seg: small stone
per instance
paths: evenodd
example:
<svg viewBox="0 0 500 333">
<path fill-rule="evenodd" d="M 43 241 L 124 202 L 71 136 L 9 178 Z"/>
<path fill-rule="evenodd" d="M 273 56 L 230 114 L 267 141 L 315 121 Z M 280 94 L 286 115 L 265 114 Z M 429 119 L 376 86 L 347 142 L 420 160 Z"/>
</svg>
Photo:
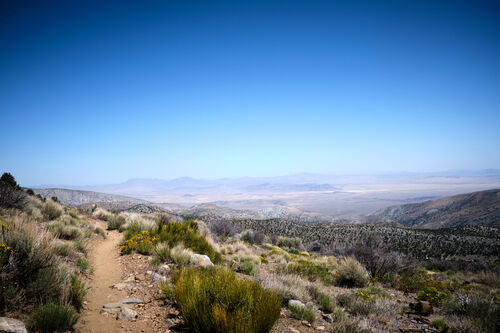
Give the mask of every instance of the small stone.
<svg viewBox="0 0 500 333">
<path fill-rule="evenodd" d="M 139 281 L 143 281 L 145 280 L 145 276 L 143 274 L 139 274 L 135 276 L 135 280 Z"/>
<path fill-rule="evenodd" d="M 166 277 L 161 275 L 157 273 L 154 273 L 152 276 L 153 280 L 156 281 L 166 281 L 167 279 Z"/>
<path fill-rule="evenodd" d="M 306 326 L 311 327 L 311 325 L 308 321 L 304 320 L 302 320 L 301 323 Z"/>
<path fill-rule="evenodd" d="M 120 308 L 123 304 L 120 302 L 111 302 L 113 303 L 108 303 L 104 305 L 103 304 L 103 308 Z"/>
<path fill-rule="evenodd" d="M 305 307 L 304 303 L 300 302 L 302 301 L 296 300 L 289 300 L 288 305 L 289 306 L 294 306 Z"/>
<path fill-rule="evenodd" d="M 126 319 L 128 320 L 137 318 L 137 312 L 133 311 L 133 310 L 126 307 L 122 307 L 120 312 L 118 313 L 117 318 L 118 319 L 122 320 Z"/>
<path fill-rule="evenodd" d="M 132 289 L 132 286 L 128 285 L 130 284 L 122 283 L 119 283 L 112 285 L 112 288 L 119 290 L 124 290 L 124 289 L 128 290 Z"/>
<path fill-rule="evenodd" d="M 325 330 L 325 326 L 318 326 L 314 329 L 321 331 L 324 331 Z"/>
<path fill-rule="evenodd" d="M 137 304 L 144 303 L 144 301 L 140 299 L 136 298 L 129 298 L 125 299 L 119 302 L 122 304 Z"/>
<path fill-rule="evenodd" d="M 151 275 L 152 273 L 153 272 L 149 270 L 145 273 L 148 275 Z"/>
<path fill-rule="evenodd" d="M 170 268 L 169 265 L 165 264 L 161 265 L 158 269 L 158 273 L 164 275 L 168 274 L 170 272 Z"/>
<path fill-rule="evenodd" d="M 24 323 L 18 320 L 12 318 L 6 317 L 0 317 L 0 332 L 5 333 L 27 333 L 26 327 L 25 327 Z"/>
<path fill-rule="evenodd" d="M 299 333 L 301 332 L 296 329 L 292 327 L 288 327 L 283 331 L 286 333 Z"/>
</svg>

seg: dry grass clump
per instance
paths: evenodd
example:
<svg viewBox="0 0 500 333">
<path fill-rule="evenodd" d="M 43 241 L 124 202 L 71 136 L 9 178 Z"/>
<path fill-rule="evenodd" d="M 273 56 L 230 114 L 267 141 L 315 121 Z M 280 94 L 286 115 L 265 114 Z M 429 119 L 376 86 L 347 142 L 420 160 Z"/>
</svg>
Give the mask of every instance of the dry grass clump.
<svg viewBox="0 0 500 333">
<path fill-rule="evenodd" d="M 112 215 L 110 212 L 100 207 L 98 207 L 92 212 L 92 216 L 101 220 L 106 221 L 107 221 L 108 217 Z"/>
<path fill-rule="evenodd" d="M 56 251 L 53 246 L 53 238 L 47 233 L 39 229 L 36 225 L 18 217 L 13 217 L 8 219 L 2 228 L 0 235 L 0 242 L 10 249 L 7 255 L 7 260 L 3 260 L 0 272 L 0 304 L 0 308 L 21 309 L 30 303 L 66 300 L 69 293 L 69 274 L 60 261 Z"/>
<path fill-rule="evenodd" d="M 175 299 L 187 324 L 196 332 L 223 332 L 234 333 L 238 332 L 259 333 L 269 332 L 279 317 L 281 306 L 280 298 L 271 291 L 267 291 L 254 281 L 238 279 L 234 273 L 220 268 L 212 267 L 203 270 L 188 268 L 176 273 L 173 278 L 174 283 Z"/>
<path fill-rule="evenodd" d="M 275 291 L 280 297 L 283 304 L 287 304 L 289 300 L 295 299 L 304 302 L 310 301 L 310 295 L 308 290 L 310 285 L 309 282 L 305 281 L 298 275 L 284 274 L 278 274 L 262 272 L 256 279 L 264 288 Z"/>
<path fill-rule="evenodd" d="M 170 259 L 175 263 L 179 265 L 187 265 L 191 262 L 194 252 L 189 249 L 186 249 L 182 244 L 178 244 L 171 249 L 169 255 Z"/>
<path fill-rule="evenodd" d="M 57 203 L 52 200 L 47 200 L 44 204 L 42 208 L 41 212 L 43 216 L 46 220 L 54 220 L 60 217 L 63 213 L 64 212 L 62 206 L 58 203 Z"/>
<path fill-rule="evenodd" d="M 38 332 L 61 332 L 71 330 L 78 320 L 79 318 L 78 314 L 71 306 L 64 304 L 51 302 L 46 304 L 40 305 L 34 308 L 30 324 L 30 330 Z"/>
<path fill-rule="evenodd" d="M 346 257 L 341 260 L 337 268 L 336 280 L 336 284 L 340 286 L 344 286 L 349 288 L 354 287 L 364 287 L 368 283 L 369 279 L 369 274 L 367 270 L 353 257 Z"/>
</svg>

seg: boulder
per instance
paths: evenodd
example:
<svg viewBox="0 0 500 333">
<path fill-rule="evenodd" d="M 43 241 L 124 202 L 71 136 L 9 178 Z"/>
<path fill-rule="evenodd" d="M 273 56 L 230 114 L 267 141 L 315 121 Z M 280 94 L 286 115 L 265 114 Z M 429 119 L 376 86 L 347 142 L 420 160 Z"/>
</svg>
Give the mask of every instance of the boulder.
<svg viewBox="0 0 500 333">
<path fill-rule="evenodd" d="M 208 256 L 207 255 L 195 254 L 197 253 L 193 254 L 191 260 L 193 264 L 201 267 L 212 266 L 213 266 L 213 264 Z"/>
<path fill-rule="evenodd" d="M 26 327 L 25 327 L 24 323 L 18 320 L 12 318 L 4 317 L 0 317 L 0 333 L 27 333 Z"/>
<path fill-rule="evenodd" d="M 433 313 L 433 308 L 432 306 L 429 302 L 425 301 L 420 301 L 416 303 L 410 303 L 409 305 L 410 311 L 411 309 L 413 313 L 423 316 L 428 316 Z"/>
</svg>

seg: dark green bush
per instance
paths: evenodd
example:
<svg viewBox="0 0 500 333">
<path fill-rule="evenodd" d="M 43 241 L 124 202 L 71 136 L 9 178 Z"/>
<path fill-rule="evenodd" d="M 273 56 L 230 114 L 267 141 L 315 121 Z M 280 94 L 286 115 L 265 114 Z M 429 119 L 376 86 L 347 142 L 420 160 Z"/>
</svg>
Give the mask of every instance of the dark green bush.
<svg viewBox="0 0 500 333">
<path fill-rule="evenodd" d="M 75 325 L 79 318 L 78 314 L 73 307 L 65 304 L 49 303 L 35 307 L 32 313 L 30 325 L 31 330 L 37 332 L 61 332 L 69 330 Z"/>
<path fill-rule="evenodd" d="M 254 281 L 246 280 L 239 280 L 234 273 L 220 268 L 212 267 L 203 270 L 190 268 L 174 273 L 173 280 L 176 301 L 187 324 L 196 332 L 218 332 L 222 333 L 241 332 L 256 333 L 269 332 L 279 317 L 281 306 L 281 299 L 274 293 L 266 290 Z"/>
</svg>

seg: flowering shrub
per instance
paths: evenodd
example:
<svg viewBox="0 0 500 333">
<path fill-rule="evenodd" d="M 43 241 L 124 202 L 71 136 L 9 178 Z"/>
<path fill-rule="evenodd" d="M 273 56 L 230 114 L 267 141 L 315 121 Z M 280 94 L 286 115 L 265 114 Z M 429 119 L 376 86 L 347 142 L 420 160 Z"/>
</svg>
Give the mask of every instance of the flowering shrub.
<svg viewBox="0 0 500 333">
<path fill-rule="evenodd" d="M 4 265 L 8 260 L 10 256 L 13 251 L 11 247 L 5 244 L 0 244 L 0 267 Z"/>
<path fill-rule="evenodd" d="M 447 286 L 443 281 L 432 280 L 427 283 L 417 294 L 417 299 L 427 301 L 432 304 L 437 306 L 442 304 L 444 300 L 448 295 L 447 290 Z"/>
<path fill-rule="evenodd" d="M 152 236 L 150 232 L 146 230 L 144 230 L 129 239 L 124 241 L 124 242 L 120 248 L 121 254 L 127 254 L 133 251 L 137 251 L 139 253 L 144 254 L 148 254 L 152 253 L 154 246 L 158 240 L 156 236 Z"/>
</svg>

